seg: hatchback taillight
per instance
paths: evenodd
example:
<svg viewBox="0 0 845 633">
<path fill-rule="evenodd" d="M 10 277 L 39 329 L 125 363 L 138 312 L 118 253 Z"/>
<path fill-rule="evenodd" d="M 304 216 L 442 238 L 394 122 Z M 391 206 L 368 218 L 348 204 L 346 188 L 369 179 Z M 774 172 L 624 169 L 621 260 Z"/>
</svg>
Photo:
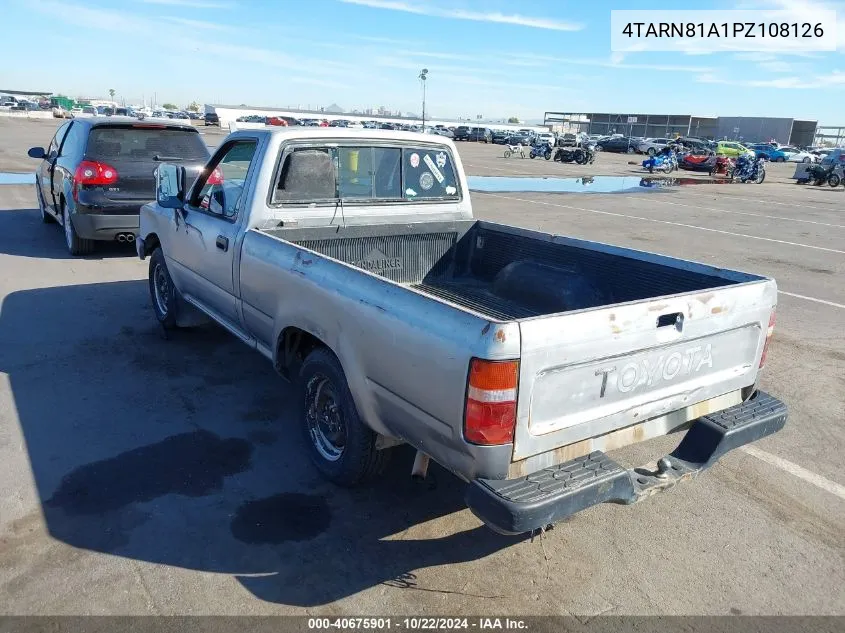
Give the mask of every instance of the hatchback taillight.
<svg viewBox="0 0 845 633">
<path fill-rule="evenodd" d="M 107 164 L 95 161 L 84 160 L 79 163 L 74 173 L 72 190 L 74 201 L 78 200 L 78 191 L 81 186 L 91 185 L 94 186 L 101 186 L 110 185 L 116 183 L 118 179 L 118 173 L 115 168 Z"/>
</svg>

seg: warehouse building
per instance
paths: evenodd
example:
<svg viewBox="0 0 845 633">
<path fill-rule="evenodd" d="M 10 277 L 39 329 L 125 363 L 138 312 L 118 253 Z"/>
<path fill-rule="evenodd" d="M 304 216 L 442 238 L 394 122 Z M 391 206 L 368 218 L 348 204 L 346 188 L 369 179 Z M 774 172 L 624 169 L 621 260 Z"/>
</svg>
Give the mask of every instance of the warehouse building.
<svg viewBox="0 0 845 633">
<path fill-rule="evenodd" d="M 602 135 L 619 134 L 649 138 L 689 136 L 714 140 L 729 140 L 755 142 L 774 140 L 780 143 L 802 147 L 812 145 L 816 134 L 817 122 L 787 118 L 759 117 L 734 117 L 679 115 L 600 113 L 579 113 L 545 112 L 544 125 L 555 131 L 565 133 L 583 132 Z"/>
</svg>

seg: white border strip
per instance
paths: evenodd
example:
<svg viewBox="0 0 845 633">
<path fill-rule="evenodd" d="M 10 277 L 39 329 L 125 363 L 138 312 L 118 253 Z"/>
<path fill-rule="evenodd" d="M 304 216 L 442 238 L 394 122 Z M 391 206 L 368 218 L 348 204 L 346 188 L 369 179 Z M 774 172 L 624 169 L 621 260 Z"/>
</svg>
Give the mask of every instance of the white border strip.
<svg viewBox="0 0 845 633">
<path fill-rule="evenodd" d="M 721 213 L 742 215 L 794 222 L 811 224 L 836 228 L 845 228 L 845 225 L 834 224 L 810 220 L 780 216 L 768 215 L 717 208 L 693 205 L 654 199 L 657 197 L 650 197 L 647 201 L 649 203 L 658 203 L 694 209 L 713 211 Z M 646 201 L 644 198 L 636 196 L 624 196 L 628 199 Z"/>
<path fill-rule="evenodd" d="M 778 290 L 779 294 L 814 302 L 822 304 L 841 309 L 845 309 L 845 304 L 836 303 L 831 301 L 824 300 L 802 295 L 784 291 L 782 290 Z"/>
<path fill-rule="evenodd" d="M 753 446 L 747 445 L 739 448 L 744 452 L 758 459 L 784 471 L 844 500 L 845 500 L 845 487 L 826 478 L 789 461 L 760 449 Z"/>
<path fill-rule="evenodd" d="M 744 238 L 788 245 L 845 255 L 845 251 L 829 248 L 770 238 L 704 227 L 683 223 L 612 212 L 534 200 L 522 199 L 489 192 L 476 192 L 484 195 L 488 195 L 504 199 L 534 204 L 544 205 L 611 216 L 636 219 L 643 221 L 694 229 Z"/>
</svg>

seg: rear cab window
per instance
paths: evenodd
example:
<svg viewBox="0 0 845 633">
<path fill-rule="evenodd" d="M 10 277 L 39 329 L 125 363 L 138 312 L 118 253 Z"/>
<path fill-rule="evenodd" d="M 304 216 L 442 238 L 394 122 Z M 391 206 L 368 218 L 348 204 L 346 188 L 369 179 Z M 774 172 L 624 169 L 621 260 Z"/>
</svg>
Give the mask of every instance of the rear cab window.
<svg viewBox="0 0 845 633">
<path fill-rule="evenodd" d="M 397 145 L 392 144 L 317 146 L 290 146 L 284 151 L 271 199 L 273 205 L 333 202 L 339 199 L 347 203 L 405 203 L 461 200 L 461 193 L 450 148 L 441 146 Z"/>
<path fill-rule="evenodd" d="M 157 156 L 162 160 L 169 162 L 187 161 L 192 162 L 204 162 L 208 157 L 208 151 L 198 132 L 194 129 L 138 124 L 93 127 L 89 135 L 86 155 L 92 158 L 145 162 L 153 162 Z"/>
</svg>

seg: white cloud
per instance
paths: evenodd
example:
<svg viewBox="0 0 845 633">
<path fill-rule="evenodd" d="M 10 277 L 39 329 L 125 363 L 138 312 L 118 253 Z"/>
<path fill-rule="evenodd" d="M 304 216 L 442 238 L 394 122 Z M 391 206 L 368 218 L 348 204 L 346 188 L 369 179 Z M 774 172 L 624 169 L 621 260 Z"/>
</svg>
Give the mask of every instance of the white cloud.
<svg viewBox="0 0 845 633">
<path fill-rule="evenodd" d="M 666 72 L 679 72 L 702 73 L 710 72 L 711 68 L 702 66 L 691 66 L 679 64 L 650 64 L 619 62 L 615 61 L 614 57 L 606 58 L 567 58 L 526 53 L 515 55 L 517 59 L 535 60 L 558 64 L 578 65 L 631 70 L 642 70 Z"/>
<path fill-rule="evenodd" d="M 755 88 L 798 89 L 802 90 L 809 89 L 821 89 L 845 85 L 845 73 L 835 71 L 827 75 L 821 75 L 805 78 L 795 76 L 761 80 L 733 79 L 723 78 L 711 73 L 706 73 L 696 77 L 696 82 L 710 84 L 731 85 Z"/>
<path fill-rule="evenodd" d="M 576 31 L 584 29 L 584 25 L 547 18 L 525 16 L 517 14 L 504 14 L 497 12 L 479 12 L 460 9 L 435 7 L 428 4 L 414 4 L 398 0 L 339 0 L 344 3 L 427 16 L 474 21 L 516 25 L 534 28 L 561 31 Z"/>
<path fill-rule="evenodd" d="M 234 3 L 230 2 L 220 2 L 212 0 L 141 0 L 143 3 L 148 4 L 173 6 L 177 6 L 189 8 L 208 9 L 225 9 L 234 7 Z"/>
<path fill-rule="evenodd" d="M 232 28 L 224 24 L 214 23 L 205 21 L 168 16 L 161 18 L 167 21 L 194 29 L 198 29 L 218 31 L 223 31 L 232 30 Z"/>
</svg>

